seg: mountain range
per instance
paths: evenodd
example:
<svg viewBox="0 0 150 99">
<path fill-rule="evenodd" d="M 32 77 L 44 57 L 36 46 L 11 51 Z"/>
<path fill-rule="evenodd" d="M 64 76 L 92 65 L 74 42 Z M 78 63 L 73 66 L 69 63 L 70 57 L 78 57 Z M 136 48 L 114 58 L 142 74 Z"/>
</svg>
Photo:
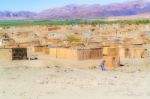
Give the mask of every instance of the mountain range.
<svg viewBox="0 0 150 99">
<path fill-rule="evenodd" d="M 124 16 L 140 15 L 141 14 L 150 13 L 150 3 L 149 1 L 141 0 L 137 0 L 139 1 L 134 1 L 123 3 L 117 3 L 106 5 L 94 4 L 88 5 L 90 4 L 78 5 L 72 4 L 57 8 L 53 8 L 42 11 L 38 13 L 31 12 L 27 11 L 14 12 L 6 11 L 0 11 L 0 20 L 10 20 L 27 19 L 74 19 L 91 18 L 96 18 L 107 17 Z"/>
</svg>

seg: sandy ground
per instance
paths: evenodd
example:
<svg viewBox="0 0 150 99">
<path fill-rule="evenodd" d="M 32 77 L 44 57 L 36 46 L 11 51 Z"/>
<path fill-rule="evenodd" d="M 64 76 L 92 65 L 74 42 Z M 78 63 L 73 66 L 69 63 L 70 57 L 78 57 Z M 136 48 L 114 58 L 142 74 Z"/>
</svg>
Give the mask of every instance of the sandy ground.
<svg viewBox="0 0 150 99">
<path fill-rule="evenodd" d="M 98 65 L 98 60 L 78 62 L 52 59 L 46 57 L 42 57 L 38 60 L 32 61 L 26 61 L 0 62 L 0 99 L 150 99 L 150 86 L 149 88 L 150 81 L 150 72 L 149 65 L 146 64 L 144 60 L 138 60 L 140 59 L 134 60 L 129 59 L 123 61 L 125 66 L 112 71 L 107 71 L 103 72 L 96 68 L 92 68 Z"/>
</svg>

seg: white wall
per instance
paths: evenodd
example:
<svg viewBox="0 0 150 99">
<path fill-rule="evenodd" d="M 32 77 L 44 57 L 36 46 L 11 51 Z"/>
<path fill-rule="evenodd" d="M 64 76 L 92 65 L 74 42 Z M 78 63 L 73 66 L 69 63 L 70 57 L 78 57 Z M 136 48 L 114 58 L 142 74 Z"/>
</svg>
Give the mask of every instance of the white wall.
<svg viewBox="0 0 150 99">
<path fill-rule="evenodd" d="M 1 38 L 0 40 L 0 46 L 2 46 L 2 42 L 3 42 Z"/>
</svg>

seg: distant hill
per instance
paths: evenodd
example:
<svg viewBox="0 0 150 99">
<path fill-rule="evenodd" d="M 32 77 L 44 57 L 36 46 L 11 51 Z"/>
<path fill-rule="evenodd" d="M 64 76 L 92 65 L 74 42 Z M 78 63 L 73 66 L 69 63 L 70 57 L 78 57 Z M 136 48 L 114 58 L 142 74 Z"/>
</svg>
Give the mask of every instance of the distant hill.
<svg viewBox="0 0 150 99">
<path fill-rule="evenodd" d="M 19 20 L 24 19 L 30 19 L 34 18 L 37 14 L 32 12 L 26 11 L 14 12 L 7 11 L 3 12 L 0 12 L 0 20 L 9 20 L 7 19 L 11 20 L 16 19 L 21 19 Z"/>
<path fill-rule="evenodd" d="M 105 21 L 110 21 L 123 20 L 141 20 L 146 19 L 144 20 L 149 19 L 150 19 L 150 13 L 145 13 L 143 14 L 134 15 L 128 16 L 114 16 L 106 18 L 105 17 Z"/>
<path fill-rule="evenodd" d="M 103 6 L 99 4 L 87 5 L 67 5 L 63 7 L 55 8 L 46 10 L 39 13 L 27 12 L 29 11 L 12 12 L 6 11 L 8 12 L 0 12 L 0 18 L 1 20 L 8 19 L 72 19 L 93 18 L 108 17 L 125 16 L 136 16 L 147 13 L 150 13 L 150 2 L 148 1 L 143 0 L 139 0 L 137 1 L 133 1 L 120 4 L 120 3 L 113 4 L 107 5 L 103 5 Z"/>
</svg>

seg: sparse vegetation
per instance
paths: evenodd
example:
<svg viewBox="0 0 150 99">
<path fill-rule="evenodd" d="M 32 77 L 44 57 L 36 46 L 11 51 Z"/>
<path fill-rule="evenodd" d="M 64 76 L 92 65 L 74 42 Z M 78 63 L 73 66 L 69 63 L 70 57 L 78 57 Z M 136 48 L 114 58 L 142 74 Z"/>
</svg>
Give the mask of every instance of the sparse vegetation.
<svg viewBox="0 0 150 99">
<path fill-rule="evenodd" d="M 80 39 L 76 37 L 73 35 L 68 35 L 66 39 L 69 43 L 76 43 L 80 42 Z"/>
<path fill-rule="evenodd" d="M 78 19 L 74 19 L 76 20 L 1 20 L 0 22 L 0 26 L 25 26 L 40 25 L 71 25 L 82 24 L 80 25 L 85 24 L 90 24 L 94 26 L 96 25 L 107 24 L 149 24 L 150 22 L 150 20 L 149 19 L 137 20 L 125 20 L 111 21 L 107 21 L 97 20 L 89 21 L 89 23 L 87 19 L 86 21 L 84 20 L 85 21 Z"/>
</svg>

